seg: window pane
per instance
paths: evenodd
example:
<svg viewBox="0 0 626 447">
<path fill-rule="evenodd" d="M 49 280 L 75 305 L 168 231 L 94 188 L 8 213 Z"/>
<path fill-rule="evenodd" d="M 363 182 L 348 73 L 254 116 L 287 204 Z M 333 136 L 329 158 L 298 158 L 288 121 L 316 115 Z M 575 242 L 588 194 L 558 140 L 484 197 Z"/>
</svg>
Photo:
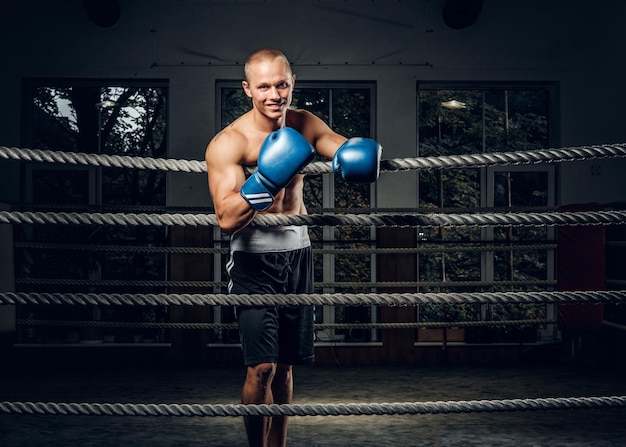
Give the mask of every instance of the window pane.
<svg viewBox="0 0 626 447">
<path fill-rule="evenodd" d="M 547 201 L 548 195 L 548 173 L 544 171 L 520 171 L 516 172 L 498 172 L 494 173 L 494 207 L 544 207 L 548 205 Z"/>
<path fill-rule="evenodd" d="M 166 88 L 99 86 L 95 85 L 49 89 L 56 92 L 58 98 L 66 98 L 64 106 L 76 120 L 77 126 L 76 131 L 77 148 L 82 151 L 116 155 L 125 155 L 161 158 L 166 156 Z M 160 171 L 116 168 L 96 168 L 102 173 L 92 180 L 102 195 L 96 194 L 95 204 L 107 207 L 120 205 L 139 206 L 165 206 L 165 173 Z M 99 255 L 97 261 L 99 268 L 98 276 L 103 279 L 165 279 L 165 257 L 161 254 L 134 254 L 121 252 L 115 255 Z M 164 244 L 165 230 L 157 227 L 138 227 L 104 226 L 90 236 L 90 244 Z M 87 146 L 88 142 L 95 142 L 95 150 Z"/>
<path fill-rule="evenodd" d="M 246 96 L 241 86 L 237 87 L 221 87 L 220 92 L 221 102 L 220 106 L 221 118 L 221 128 L 228 126 L 230 124 L 241 115 L 251 109 L 250 99 Z"/>
<path fill-rule="evenodd" d="M 518 172 L 494 172 L 494 206 L 507 208 L 516 207 L 547 207 L 548 187 L 548 174 L 544 171 L 520 171 Z M 511 250 L 507 252 L 502 251 L 494 253 L 494 278 L 502 280 L 547 280 L 547 250 L 522 250 L 515 251 Z M 538 243 L 547 239 L 547 229 L 543 227 L 509 227 L 495 229 L 494 236 L 496 240 L 501 241 L 523 243 Z"/>
<path fill-rule="evenodd" d="M 317 116 L 329 125 L 330 123 L 330 90 L 327 88 L 295 88 L 293 96 L 293 105 L 298 108 L 307 110 Z"/>
<path fill-rule="evenodd" d="M 482 141 L 483 127 L 482 110 L 483 104 L 481 91 L 463 90 L 420 90 L 419 95 L 419 156 L 453 155 L 482 152 Z M 457 101 L 456 105 L 451 108 L 444 106 L 450 101 Z"/>
<path fill-rule="evenodd" d="M 420 89 L 418 98 L 419 112 L 419 156 L 441 156 L 490 152 L 528 150 L 548 147 L 548 120 L 549 90 L 543 87 L 517 88 L 492 88 L 474 89 Z M 493 206 L 499 208 L 544 207 L 548 205 L 549 192 L 554 186 L 548 184 L 548 170 L 537 171 L 523 170 L 494 173 L 494 191 L 488 191 L 482 182 L 487 181 L 486 168 L 471 169 L 445 169 L 419 172 L 419 206 L 423 208 L 476 208 L 493 200 Z M 457 252 L 444 250 L 436 254 L 420 254 L 419 259 L 419 278 L 422 283 L 433 282 L 419 287 L 422 291 L 475 290 L 477 288 L 446 287 L 446 282 L 463 281 L 477 281 L 485 277 L 500 281 L 516 280 L 523 281 L 548 279 L 547 250 L 511 250 L 505 251 L 497 250 L 493 252 L 493 263 L 485 263 L 480 251 L 465 250 Z M 480 229 L 464 228 L 434 228 L 420 229 L 422 240 L 435 242 L 448 249 L 456 244 L 479 242 L 487 235 L 496 243 L 532 243 L 545 242 L 548 236 L 547 228 L 497 228 L 483 234 Z M 480 319 L 486 316 L 481 306 L 430 306 L 420 306 L 420 320 L 429 321 L 463 319 Z M 545 314 L 545 306 L 502 306 L 489 307 L 489 318 L 528 318 Z M 545 290 L 544 286 L 528 284 L 525 289 Z M 490 290 L 511 290 L 512 286 L 492 286 Z M 481 272 L 483 264 L 490 268 L 492 272 Z M 486 197 L 480 197 L 480 190 L 486 191 Z"/>
<path fill-rule="evenodd" d="M 76 204 L 87 205 L 89 201 L 89 180 L 88 171 L 84 169 L 33 169 L 32 174 L 33 202 L 38 203 L 65 205 Z"/>
<path fill-rule="evenodd" d="M 371 90 L 362 88 L 339 88 L 332 91 L 332 126 L 335 131 L 349 138 L 354 136 L 365 137 L 370 137 L 370 121 L 371 111 L 370 107 L 371 101 Z"/>
<path fill-rule="evenodd" d="M 420 172 L 419 183 L 420 207 L 427 208 L 468 208 L 480 206 L 480 174 L 478 169 L 448 169 L 444 170 L 435 170 Z"/>
<path fill-rule="evenodd" d="M 485 90 L 486 138 L 486 152 L 497 152 L 527 150 L 539 149 L 548 147 L 548 91 L 544 89 L 528 90 L 506 89 L 502 90 Z"/>
<path fill-rule="evenodd" d="M 29 136 L 32 145 L 38 148 L 69 152 L 94 153 L 161 158 L 167 156 L 167 87 L 151 85 L 107 85 L 99 82 L 31 81 L 31 126 Z M 89 247 L 100 245 L 120 246 L 119 250 L 107 251 L 61 248 L 41 250 L 24 248 L 16 253 L 21 277 L 37 279 L 72 279 L 93 281 L 88 285 L 78 282 L 55 286 L 57 292 L 135 292 L 139 293 L 162 292 L 164 287 L 118 286 L 95 285 L 98 280 L 164 280 L 166 276 L 165 254 L 125 251 L 122 246 L 166 245 L 166 229 L 156 227 L 93 225 L 25 225 L 20 236 L 23 240 Z M 123 168 L 83 167 L 61 168 L 44 166 L 31 168 L 31 202 L 41 209 L 68 210 L 80 212 L 135 211 L 137 206 L 165 206 L 165 172 Z M 65 319 L 132 319 L 136 317 L 143 321 L 164 321 L 166 310 L 163 306 L 127 309 L 100 309 L 87 306 L 79 313 L 64 308 L 60 316 Z M 67 341 L 75 337 L 66 330 L 42 330 L 38 332 L 52 341 Z M 20 285 L 23 291 L 47 291 L 50 286 L 45 284 Z M 165 331 L 151 330 L 143 334 L 150 340 L 162 339 Z M 38 317 L 54 319 L 56 310 L 49 309 L 50 313 Z"/>
<path fill-rule="evenodd" d="M 74 211 L 78 208 L 83 210 L 89 201 L 89 173 L 87 169 L 32 169 L 32 195 L 34 203 L 40 203 L 52 206 L 54 211 L 63 210 Z M 67 251 L 51 250 L 16 250 L 18 277 L 81 279 L 88 277 L 89 271 L 93 269 L 94 265 L 87 252 L 72 253 Z M 24 233 L 21 237 L 28 237 L 37 242 L 64 243 L 68 244 L 77 243 L 89 243 L 90 236 L 93 232 L 93 228 L 85 225 L 76 226 L 72 225 L 35 225 L 20 227 Z"/>
<path fill-rule="evenodd" d="M 446 156 L 482 152 L 482 91 L 449 90 L 421 90 L 419 104 L 419 156 Z M 480 205 L 480 177 L 478 169 L 439 169 L 441 170 L 420 171 L 419 176 L 419 185 L 420 207 L 438 208 L 461 207 L 475 207 Z M 451 108 L 444 106 L 451 100 L 456 100 L 458 105 Z"/>
</svg>

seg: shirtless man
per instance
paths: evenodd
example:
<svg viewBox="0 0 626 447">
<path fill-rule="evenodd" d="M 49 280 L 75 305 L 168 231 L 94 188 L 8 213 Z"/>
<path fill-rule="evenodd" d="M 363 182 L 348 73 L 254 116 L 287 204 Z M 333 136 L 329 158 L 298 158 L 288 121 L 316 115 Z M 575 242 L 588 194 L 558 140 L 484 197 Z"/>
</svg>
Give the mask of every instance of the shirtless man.
<svg viewBox="0 0 626 447">
<path fill-rule="evenodd" d="M 312 252 L 306 226 L 260 227 L 249 225 L 257 213 L 286 214 L 307 214 L 303 198 L 303 175 L 298 173 L 311 159 L 316 152 L 333 161 L 333 169 L 348 181 L 373 182 L 378 178 L 381 149 L 379 144 L 367 138 L 346 138 L 334 132 L 320 119 L 308 111 L 289 109 L 295 84 L 295 76 L 285 55 L 275 49 L 262 49 L 251 54 L 245 64 L 245 80 L 241 82 L 245 93 L 251 100 L 252 108 L 215 136 L 206 149 L 209 186 L 219 227 L 231 236 L 230 257 L 227 267 L 229 278 L 229 293 L 313 293 Z M 292 365 L 313 362 L 314 352 L 313 306 L 297 305 L 293 306 L 254 306 L 238 307 L 237 314 L 246 373 L 242 394 L 243 404 L 291 403 L 293 391 Z M 245 424 L 250 447 L 286 446 L 287 417 L 245 417 Z M 257 171 L 247 178 L 244 166 L 258 165 Z"/>
</svg>

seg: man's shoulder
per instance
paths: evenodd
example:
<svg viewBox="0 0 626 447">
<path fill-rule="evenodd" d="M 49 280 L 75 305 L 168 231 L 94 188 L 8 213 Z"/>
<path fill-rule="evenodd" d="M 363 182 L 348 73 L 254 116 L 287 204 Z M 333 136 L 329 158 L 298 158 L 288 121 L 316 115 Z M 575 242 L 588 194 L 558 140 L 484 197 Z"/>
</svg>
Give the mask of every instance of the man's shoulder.
<svg viewBox="0 0 626 447">
<path fill-rule="evenodd" d="M 324 121 L 311 112 L 304 109 L 290 109 L 288 116 L 287 123 L 288 126 L 293 128 L 299 132 L 313 144 L 319 137 L 330 130 Z"/>
<path fill-rule="evenodd" d="M 240 143 L 247 141 L 246 134 L 239 129 L 231 125 L 218 132 L 214 137 L 211 142 L 213 144 L 222 144 L 226 143 L 230 144 L 239 142 Z"/>
<path fill-rule="evenodd" d="M 313 113 L 307 110 L 303 109 L 294 108 L 289 110 L 287 117 L 287 124 L 291 127 L 302 132 L 309 128 L 319 126 L 323 121 Z"/>
<path fill-rule="evenodd" d="M 244 157 L 247 145 L 247 139 L 244 134 L 235 128 L 228 126 L 215 135 L 208 145 L 206 151 L 206 160 L 212 164 L 221 165 L 225 163 L 233 163 L 238 164 Z"/>
<path fill-rule="evenodd" d="M 214 160 L 219 164 L 227 163 L 241 165 L 252 165 L 256 163 L 258 156 L 258 150 L 262 142 L 260 134 L 250 125 L 250 121 L 243 115 L 218 133 L 213 138 L 209 144 L 206 152 L 207 160 Z"/>
<path fill-rule="evenodd" d="M 287 115 L 287 119 L 288 123 L 304 123 L 314 117 L 312 113 L 305 109 L 295 108 L 289 108 Z"/>
<path fill-rule="evenodd" d="M 248 139 L 246 135 L 238 125 L 234 122 L 223 129 L 214 136 L 210 142 L 208 149 L 218 149 L 226 146 L 231 151 L 237 152 L 239 150 L 243 152 L 246 148 Z"/>
</svg>

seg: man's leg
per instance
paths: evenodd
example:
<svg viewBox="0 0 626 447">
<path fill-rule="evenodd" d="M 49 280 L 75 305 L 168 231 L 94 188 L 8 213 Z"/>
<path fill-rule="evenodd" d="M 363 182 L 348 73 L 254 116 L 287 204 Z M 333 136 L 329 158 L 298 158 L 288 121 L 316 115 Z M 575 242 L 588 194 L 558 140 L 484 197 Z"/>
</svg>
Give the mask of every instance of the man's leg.
<svg viewBox="0 0 626 447">
<path fill-rule="evenodd" d="M 276 370 L 276 364 L 272 363 L 262 363 L 260 364 L 248 366 L 246 377 L 242 392 L 242 404 L 270 404 L 274 403 L 272 391 L 272 384 Z M 272 421 L 272 417 L 265 417 L 251 416 L 244 419 L 246 430 L 250 447 L 266 447 Z"/>
<path fill-rule="evenodd" d="M 293 381 L 292 366 L 288 365 L 278 364 L 274 378 L 271 386 L 274 403 L 279 404 L 288 404 L 292 402 L 293 390 Z M 271 447 L 285 447 L 287 438 L 287 428 L 288 420 L 287 416 L 274 416 L 271 423 L 268 446 Z"/>
</svg>

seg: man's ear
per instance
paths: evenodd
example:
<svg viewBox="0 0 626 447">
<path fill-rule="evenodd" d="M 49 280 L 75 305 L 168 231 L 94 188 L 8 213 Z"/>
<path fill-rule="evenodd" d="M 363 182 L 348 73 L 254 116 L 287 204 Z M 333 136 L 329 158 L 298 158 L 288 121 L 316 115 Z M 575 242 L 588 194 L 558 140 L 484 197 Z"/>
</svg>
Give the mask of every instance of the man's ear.
<svg viewBox="0 0 626 447">
<path fill-rule="evenodd" d="M 251 98 L 252 96 L 250 89 L 250 87 L 246 80 L 242 81 L 242 86 L 244 91 L 247 96 Z"/>
</svg>

